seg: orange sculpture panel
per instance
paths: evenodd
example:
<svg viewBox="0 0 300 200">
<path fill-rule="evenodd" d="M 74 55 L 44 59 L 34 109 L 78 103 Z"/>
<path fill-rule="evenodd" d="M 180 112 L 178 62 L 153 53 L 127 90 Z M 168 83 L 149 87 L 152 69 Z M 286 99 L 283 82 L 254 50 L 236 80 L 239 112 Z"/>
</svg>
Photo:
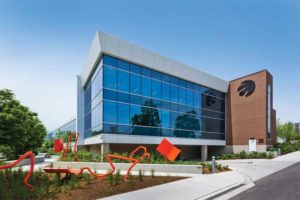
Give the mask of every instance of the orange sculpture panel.
<svg viewBox="0 0 300 200">
<path fill-rule="evenodd" d="M 180 153 L 182 151 L 179 149 L 166 139 L 164 138 L 156 149 L 159 153 L 161 153 L 164 157 L 170 161 L 174 161 Z"/>
</svg>

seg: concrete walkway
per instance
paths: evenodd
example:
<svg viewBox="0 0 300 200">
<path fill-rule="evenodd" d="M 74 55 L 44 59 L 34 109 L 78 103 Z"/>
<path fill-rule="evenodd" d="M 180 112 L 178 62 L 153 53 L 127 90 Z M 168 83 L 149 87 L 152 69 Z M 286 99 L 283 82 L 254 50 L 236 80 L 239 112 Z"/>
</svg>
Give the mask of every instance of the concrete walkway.
<svg viewBox="0 0 300 200">
<path fill-rule="evenodd" d="M 272 160 L 262 159 L 239 160 L 221 161 L 217 162 L 223 164 L 228 165 L 233 171 L 216 174 L 206 175 L 198 175 L 190 178 L 166 184 L 143 189 L 109 197 L 103 199 L 108 200 L 137 200 L 144 199 L 142 200 L 163 199 L 181 200 L 198 199 L 219 199 L 217 200 L 229 199 L 238 194 L 254 186 L 253 182 L 264 177 L 281 170 L 296 163 L 300 162 L 300 151 L 278 157 Z"/>
</svg>

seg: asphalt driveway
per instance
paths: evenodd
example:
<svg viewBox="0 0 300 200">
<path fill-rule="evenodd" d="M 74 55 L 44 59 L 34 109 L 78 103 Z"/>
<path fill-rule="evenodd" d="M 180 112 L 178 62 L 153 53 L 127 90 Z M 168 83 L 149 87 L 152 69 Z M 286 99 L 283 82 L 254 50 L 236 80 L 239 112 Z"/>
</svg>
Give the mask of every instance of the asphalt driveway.
<svg viewBox="0 0 300 200">
<path fill-rule="evenodd" d="M 291 166 L 259 180 L 255 182 L 256 185 L 252 188 L 232 198 L 232 200 L 300 200 L 300 162 Z"/>
</svg>

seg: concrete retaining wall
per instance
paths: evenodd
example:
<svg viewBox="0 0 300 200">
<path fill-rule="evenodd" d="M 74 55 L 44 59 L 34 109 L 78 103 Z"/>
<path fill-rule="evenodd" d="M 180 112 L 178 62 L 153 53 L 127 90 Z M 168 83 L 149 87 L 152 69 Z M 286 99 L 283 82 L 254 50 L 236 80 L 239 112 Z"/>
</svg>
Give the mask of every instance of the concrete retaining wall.
<svg viewBox="0 0 300 200">
<path fill-rule="evenodd" d="M 202 166 L 200 165 L 188 165 L 166 164 L 137 164 L 132 170 L 132 171 L 136 171 L 140 170 L 145 171 L 151 171 L 152 169 L 156 172 L 177 173 L 185 173 L 202 174 Z M 90 167 L 91 169 L 98 170 L 110 170 L 111 166 L 107 163 L 85 162 L 63 162 L 59 161 L 53 163 L 53 167 L 56 168 L 76 168 L 78 169 L 84 167 Z M 129 163 L 114 163 L 115 167 L 121 171 L 125 171 L 129 168 L 131 164 Z"/>
<path fill-rule="evenodd" d="M 39 163 L 43 163 L 45 161 L 45 157 L 43 156 L 36 156 L 35 159 L 35 164 Z M 21 166 L 26 165 L 30 165 L 30 158 L 28 158 L 23 160 L 17 165 Z M 6 163 L 11 163 L 17 161 L 15 160 L 11 161 L 7 161 Z"/>
</svg>

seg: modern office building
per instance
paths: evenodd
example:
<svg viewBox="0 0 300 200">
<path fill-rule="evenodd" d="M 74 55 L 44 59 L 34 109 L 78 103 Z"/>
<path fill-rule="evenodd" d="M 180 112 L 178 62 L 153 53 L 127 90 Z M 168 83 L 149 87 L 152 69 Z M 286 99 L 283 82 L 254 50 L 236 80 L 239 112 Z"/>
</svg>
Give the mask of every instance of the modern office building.
<svg viewBox="0 0 300 200">
<path fill-rule="evenodd" d="M 104 153 L 111 151 L 115 152 L 130 151 L 138 145 L 145 145 L 152 152 L 162 139 L 166 138 L 182 150 L 181 159 L 197 157 L 207 160 L 207 155 L 218 152 L 237 152 L 243 150 L 248 150 L 248 141 L 251 137 L 257 140 L 257 151 L 265 151 L 267 147 L 273 144 L 275 140 L 275 112 L 273 108 L 273 92 L 272 75 L 266 70 L 261 71 L 232 81 L 226 81 L 219 78 L 165 57 L 117 38 L 101 32 L 97 32 L 89 52 L 87 60 L 82 72 L 77 78 L 77 130 L 81 133 L 78 144 L 89 150 Z"/>
<path fill-rule="evenodd" d="M 73 119 L 69 120 L 62 125 L 47 134 L 48 139 L 56 138 L 55 137 L 58 132 L 75 132 L 76 130 L 76 118 L 71 118 Z"/>
</svg>

